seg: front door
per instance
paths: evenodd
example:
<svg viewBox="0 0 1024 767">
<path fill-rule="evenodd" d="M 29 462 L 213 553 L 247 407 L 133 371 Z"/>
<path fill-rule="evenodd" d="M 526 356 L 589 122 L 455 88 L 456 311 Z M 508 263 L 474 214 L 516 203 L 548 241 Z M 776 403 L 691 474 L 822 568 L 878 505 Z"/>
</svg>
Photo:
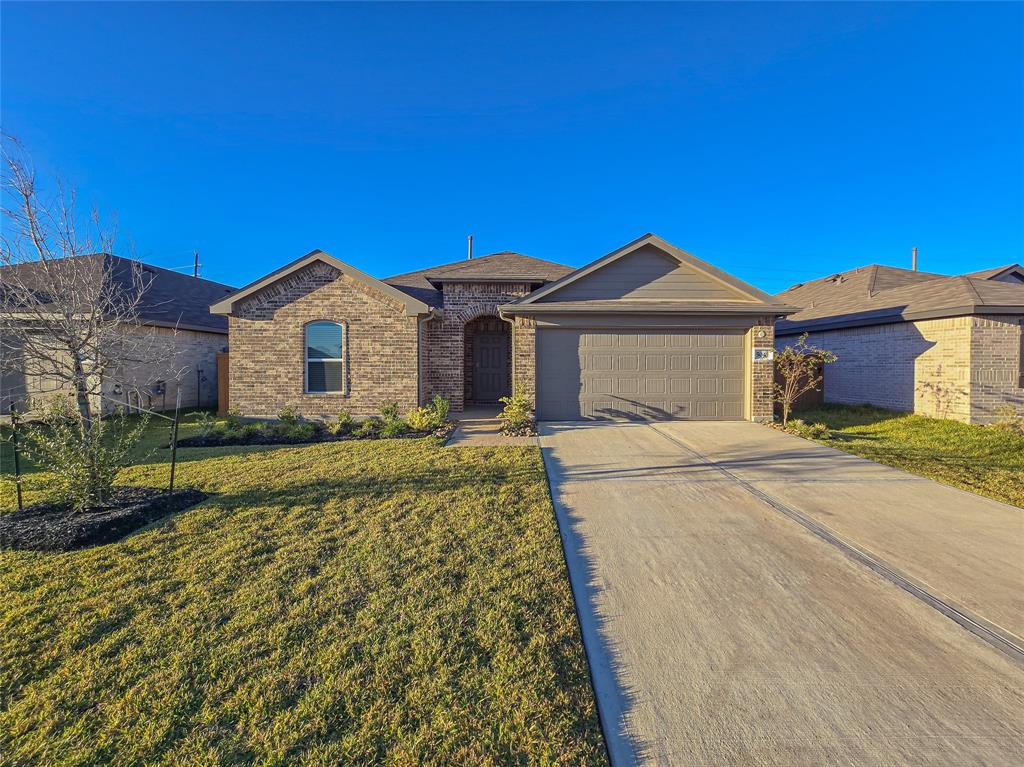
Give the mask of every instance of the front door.
<svg viewBox="0 0 1024 767">
<path fill-rule="evenodd" d="M 479 334 L 473 338 L 474 358 L 473 381 L 473 400 L 481 402 L 496 402 L 500 397 L 509 395 L 509 339 L 507 335 L 499 334 Z"/>
</svg>

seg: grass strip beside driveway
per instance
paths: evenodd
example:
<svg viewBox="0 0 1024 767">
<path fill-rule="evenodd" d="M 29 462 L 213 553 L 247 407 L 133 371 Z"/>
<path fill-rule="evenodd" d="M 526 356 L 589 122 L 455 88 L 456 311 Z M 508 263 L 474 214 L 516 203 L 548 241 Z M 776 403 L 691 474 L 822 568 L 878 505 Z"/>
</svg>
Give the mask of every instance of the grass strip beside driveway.
<svg viewBox="0 0 1024 767">
<path fill-rule="evenodd" d="M 182 450 L 178 481 L 217 495 L 205 504 L 115 544 L 67 554 L 0 552 L 0 752 L 10 765 L 162 764 L 269 765 L 391 764 L 604 764 L 603 746 L 543 467 L 536 447 L 441 450 L 435 438 L 258 449 L 226 448 Z M 157 461 L 123 471 L 120 482 L 161 487 L 168 466 Z M 45 474 L 28 476 L 33 499 L 45 497 Z M 3 506 L 13 505 L 12 482 L 1 487 Z"/>
<path fill-rule="evenodd" d="M 816 441 L 871 460 L 1024 508 L 1024 435 L 1001 429 L 890 411 L 867 406 L 828 405 L 819 409 L 798 411 L 794 416 L 809 424 L 824 423 L 831 432 L 831 438 Z"/>
</svg>

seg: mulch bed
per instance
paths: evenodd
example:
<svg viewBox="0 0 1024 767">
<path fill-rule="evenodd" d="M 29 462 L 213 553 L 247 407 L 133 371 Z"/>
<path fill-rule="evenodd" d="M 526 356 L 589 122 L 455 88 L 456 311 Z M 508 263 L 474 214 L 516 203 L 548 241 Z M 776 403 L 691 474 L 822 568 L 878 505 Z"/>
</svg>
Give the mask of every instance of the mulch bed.
<svg viewBox="0 0 1024 767">
<path fill-rule="evenodd" d="M 266 445 L 291 445 L 360 440 L 393 439 L 407 439 L 420 438 L 430 435 L 445 437 L 454 428 L 454 424 L 447 424 L 432 432 L 412 432 L 386 437 L 377 434 L 369 435 L 342 434 L 337 436 L 325 430 L 319 430 L 311 437 L 304 436 L 298 437 L 270 432 L 242 432 L 234 433 L 214 432 L 204 436 L 197 436 L 180 439 L 177 444 L 179 448 L 247 446 Z"/>
<path fill-rule="evenodd" d="M 193 489 L 182 489 L 171 493 L 151 488 L 122 486 L 114 488 L 109 502 L 99 507 L 75 511 L 66 504 L 47 503 L 30 506 L 21 511 L 0 514 L 0 549 L 7 549 L 63 552 L 113 542 L 163 517 L 186 509 L 206 499 L 209 494 Z"/>
</svg>

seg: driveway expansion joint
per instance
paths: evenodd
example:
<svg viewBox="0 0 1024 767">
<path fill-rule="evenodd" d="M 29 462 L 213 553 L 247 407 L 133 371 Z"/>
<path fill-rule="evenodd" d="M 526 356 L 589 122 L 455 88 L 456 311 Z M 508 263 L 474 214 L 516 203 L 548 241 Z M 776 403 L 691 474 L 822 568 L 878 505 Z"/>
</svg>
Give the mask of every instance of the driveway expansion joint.
<svg viewBox="0 0 1024 767">
<path fill-rule="evenodd" d="M 658 435 L 709 467 L 721 473 L 732 482 L 770 507 L 791 519 L 819 538 L 833 545 L 845 554 L 944 615 L 1019 663 L 1024 664 L 1024 639 L 959 605 L 949 598 L 934 591 L 926 584 L 900 571 L 872 552 L 855 544 L 824 525 L 762 490 L 689 445 L 657 428 L 655 424 L 647 423 L 648 427 Z"/>
</svg>

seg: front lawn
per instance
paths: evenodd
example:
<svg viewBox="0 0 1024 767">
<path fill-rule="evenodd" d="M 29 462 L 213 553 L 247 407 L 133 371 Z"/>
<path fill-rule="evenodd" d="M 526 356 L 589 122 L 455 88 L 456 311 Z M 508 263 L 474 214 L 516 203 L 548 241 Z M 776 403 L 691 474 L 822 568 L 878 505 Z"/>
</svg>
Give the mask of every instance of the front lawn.
<svg viewBox="0 0 1024 767">
<path fill-rule="evenodd" d="M 817 441 L 872 460 L 1024 508 L 1024 435 L 992 428 L 895 412 L 864 406 L 828 405 L 820 409 L 799 411 L 793 415 L 808 424 L 823 423 L 831 430 L 831 438 Z"/>
<path fill-rule="evenodd" d="M 216 448 L 181 450 L 177 482 L 215 494 L 207 502 L 115 544 L 66 554 L 0 552 L 0 762 L 13 765 L 73 765 L 602 764 L 604 753 L 565 568 L 540 456 L 535 448 L 441 449 L 435 438 L 331 443 L 298 448 Z M 167 472 L 166 452 L 121 473 L 122 482 L 163 486 Z M 44 473 L 28 476 L 29 502 L 47 497 Z M 7 477 L 0 488 L 0 506 L 14 505 L 13 485 Z"/>
</svg>

